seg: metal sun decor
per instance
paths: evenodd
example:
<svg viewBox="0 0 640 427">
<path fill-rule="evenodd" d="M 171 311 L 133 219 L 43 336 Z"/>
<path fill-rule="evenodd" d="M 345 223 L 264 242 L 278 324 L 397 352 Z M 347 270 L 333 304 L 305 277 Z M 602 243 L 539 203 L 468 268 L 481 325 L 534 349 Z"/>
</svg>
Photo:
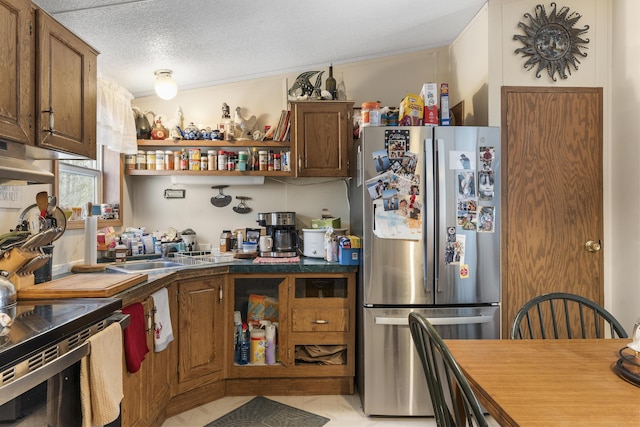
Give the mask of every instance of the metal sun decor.
<svg viewBox="0 0 640 427">
<path fill-rule="evenodd" d="M 580 36 L 585 34 L 589 28 L 588 24 L 582 28 L 573 28 L 581 16 L 578 12 L 569 13 L 569 7 L 562 7 L 557 14 L 556 9 L 556 3 L 552 2 L 550 7 L 554 8 L 548 17 L 544 5 L 536 5 L 535 17 L 528 13 L 523 16 L 530 19 L 530 26 L 520 21 L 517 26 L 523 29 L 526 35 L 514 35 L 513 39 L 522 42 L 525 46 L 515 50 L 515 53 L 520 53 L 529 57 L 524 66 L 528 71 L 537 66 L 536 73 L 537 78 L 541 78 L 541 73 L 545 68 L 552 79 L 556 81 L 556 73 L 563 79 L 567 79 L 571 73 L 570 64 L 577 71 L 579 62 L 578 57 L 586 57 L 587 53 L 581 51 L 581 49 L 589 49 L 585 45 L 589 43 L 589 39 L 584 39 Z"/>
</svg>

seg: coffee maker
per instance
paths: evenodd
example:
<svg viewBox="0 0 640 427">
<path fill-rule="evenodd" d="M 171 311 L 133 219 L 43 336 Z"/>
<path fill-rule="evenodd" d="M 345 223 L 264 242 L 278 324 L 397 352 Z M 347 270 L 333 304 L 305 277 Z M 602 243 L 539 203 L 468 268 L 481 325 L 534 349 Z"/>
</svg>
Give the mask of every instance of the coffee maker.
<svg viewBox="0 0 640 427">
<path fill-rule="evenodd" d="M 266 235 L 272 237 L 272 246 L 271 251 L 264 251 L 260 250 L 260 256 L 265 257 L 284 258 L 297 256 L 299 245 L 298 236 L 295 227 L 295 212 L 272 212 L 270 213 L 259 213 L 257 222 L 261 226 L 266 227 Z"/>
</svg>

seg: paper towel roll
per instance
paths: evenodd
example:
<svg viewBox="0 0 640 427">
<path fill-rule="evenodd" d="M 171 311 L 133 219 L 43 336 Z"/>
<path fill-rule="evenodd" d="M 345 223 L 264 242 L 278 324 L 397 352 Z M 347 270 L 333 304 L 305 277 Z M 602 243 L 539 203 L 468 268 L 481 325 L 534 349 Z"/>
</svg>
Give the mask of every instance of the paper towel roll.
<svg viewBox="0 0 640 427">
<path fill-rule="evenodd" d="M 84 263 L 86 265 L 93 265 L 97 264 L 97 224 L 98 216 L 87 216 L 85 219 L 85 239 L 84 256 L 85 254 Z"/>
</svg>

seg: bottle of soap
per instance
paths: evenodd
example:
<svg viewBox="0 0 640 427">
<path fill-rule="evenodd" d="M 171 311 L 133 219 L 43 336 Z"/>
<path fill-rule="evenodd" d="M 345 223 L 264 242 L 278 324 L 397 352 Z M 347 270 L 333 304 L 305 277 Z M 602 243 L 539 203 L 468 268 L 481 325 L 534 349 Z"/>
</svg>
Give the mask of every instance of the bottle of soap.
<svg viewBox="0 0 640 427">
<path fill-rule="evenodd" d="M 119 242 L 114 249 L 115 253 L 115 262 L 125 262 L 126 260 L 127 250 L 127 246 L 123 243 L 122 238 L 123 237 L 120 237 Z"/>
</svg>

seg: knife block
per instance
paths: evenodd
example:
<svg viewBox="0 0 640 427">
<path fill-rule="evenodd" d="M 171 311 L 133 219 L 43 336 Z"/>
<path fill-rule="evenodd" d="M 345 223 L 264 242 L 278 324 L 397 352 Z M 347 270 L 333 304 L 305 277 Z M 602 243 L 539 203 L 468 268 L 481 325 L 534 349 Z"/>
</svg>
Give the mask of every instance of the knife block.
<svg viewBox="0 0 640 427">
<path fill-rule="evenodd" d="M 12 248 L 9 252 L 5 253 L 4 256 L 0 257 L 0 270 L 4 270 L 10 273 L 10 275 L 14 273 L 27 262 L 39 254 L 36 252 L 24 251 L 18 248 Z"/>
<path fill-rule="evenodd" d="M 25 275 L 20 275 L 13 273 L 8 278 L 13 284 L 16 290 L 17 291 L 24 288 L 35 285 L 35 277 L 33 273 Z"/>
</svg>

